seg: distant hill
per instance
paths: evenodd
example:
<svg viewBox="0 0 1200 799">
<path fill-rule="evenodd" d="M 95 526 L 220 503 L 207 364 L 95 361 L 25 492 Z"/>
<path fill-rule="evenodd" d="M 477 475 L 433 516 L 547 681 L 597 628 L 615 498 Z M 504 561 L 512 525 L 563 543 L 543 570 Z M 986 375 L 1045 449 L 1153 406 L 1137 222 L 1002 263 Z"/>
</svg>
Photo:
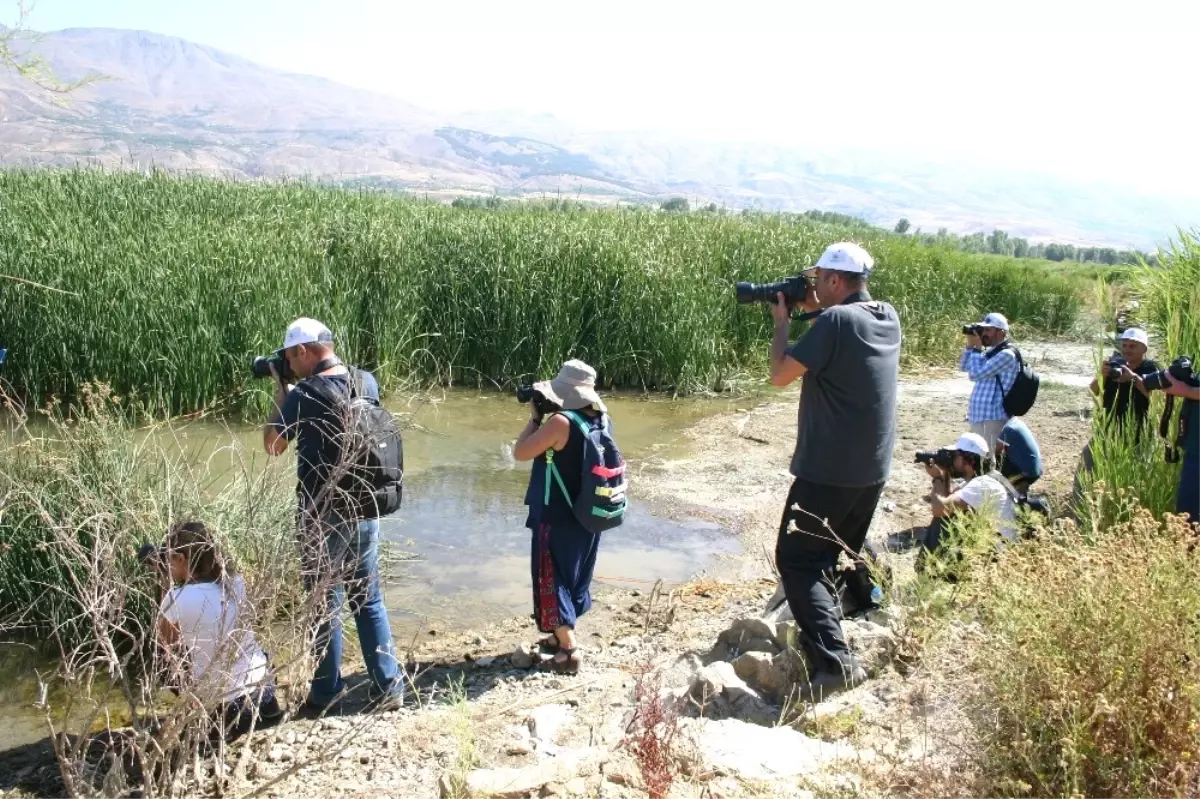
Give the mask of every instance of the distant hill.
<svg viewBox="0 0 1200 799">
<path fill-rule="evenodd" d="M 903 215 L 928 231 L 943 226 L 961 232 L 998 227 L 1027 238 L 1144 247 L 1172 232 L 1174 225 L 1200 222 L 1200 201 L 1194 209 L 1040 180 L 1007 178 L 887 162 L 872 153 L 830 155 L 757 145 L 717 144 L 638 134 L 593 134 L 568 128 L 547 115 L 499 114 L 439 115 L 384 95 L 348 87 L 325 79 L 275 70 L 222 51 L 154 33 L 108 29 L 71 29 L 48 34 L 37 46 L 61 78 L 73 79 L 95 72 L 111 78 L 74 93 L 65 108 L 11 73 L 0 72 L 0 165 L 97 163 L 116 168 L 154 165 L 239 178 L 306 176 L 445 195 L 472 192 L 522 195 L 556 193 L 588 199 L 646 201 L 681 194 L 696 202 L 774 210 L 822 209 L 858 215 L 888 226 Z"/>
</svg>

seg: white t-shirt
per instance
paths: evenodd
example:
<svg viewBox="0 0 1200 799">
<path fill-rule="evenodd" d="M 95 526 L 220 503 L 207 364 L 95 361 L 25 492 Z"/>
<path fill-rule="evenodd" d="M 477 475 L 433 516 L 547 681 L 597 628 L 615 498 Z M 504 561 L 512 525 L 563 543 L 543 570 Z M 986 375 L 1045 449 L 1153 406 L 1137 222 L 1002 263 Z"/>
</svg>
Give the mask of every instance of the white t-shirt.
<svg viewBox="0 0 1200 799">
<path fill-rule="evenodd" d="M 981 475 L 968 482 L 956 492 L 960 498 L 977 512 L 994 513 L 999 523 L 998 532 L 1005 538 L 1011 541 L 1017 541 L 1017 533 L 1015 525 L 1015 504 L 1010 494 L 999 481 L 987 475 Z"/>
<path fill-rule="evenodd" d="M 220 694 L 227 701 L 247 692 L 250 687 L 261 684 L 267 675 L 267 660 L 250 628 L 239 624 L 239 608 L 245 601 L 245 584 L 239 576 L 227 580 L 224 593 L 219 583 L 192 583 L 167 591 L 160 609 L 164 617 L 178 626 L 180 631 L 180 644 L 190 655 L 192 680 L 204 688 Z M 222 675 L 220 682 L 210 682 L 202 679 L 211 667 L 219 668 Z"/>
</svg>

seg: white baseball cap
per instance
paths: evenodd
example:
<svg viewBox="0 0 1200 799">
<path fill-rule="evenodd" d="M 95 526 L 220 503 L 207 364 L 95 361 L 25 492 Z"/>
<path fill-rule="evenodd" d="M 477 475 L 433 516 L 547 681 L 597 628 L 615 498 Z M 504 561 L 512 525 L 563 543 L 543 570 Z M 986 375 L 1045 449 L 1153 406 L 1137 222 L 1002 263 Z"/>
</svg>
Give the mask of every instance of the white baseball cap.
<svg viewBox="0 0 1200 799">
<path fill-rule="evenodd" d="M 1144 346 L 1148 347 L 1148 335 L 1144 329 L 1133 327 L 1125 330 L 1120 337 L 1123 340 L 1131 340 L 1140 343 Z"/>
<path fill-rule="evenodd" d="M 1009 331 L 1009 323 L 1006 317 L 1002 314 L 993 312 L 985 315 L 979 324 L 985 327 L 989 327 L 1005 331 Z"/>
<path fill-rule="evenodd" d="M 977 433 L 963 433 L 952 447 L 947 447 L 947 449 L 953 449 L 978 455 L 982 457 L 987 457 L 989 453 L 989 448 L 985 439 Z"/>
<path fill-rule="evenodd" d="M 816 264 L 809 269 L 826 269 L 864 275 L 869 274 L 874 265 L 874 260 L 864 248 L 852 242 L 840 242 L 830 245 L 826 249 Z"/>
<path fill-rule="evenodd" d="M 317 343 L 332 343 L 333 339 L 332 332 L 322 323 L 314 319 L 303 317 L 295 320 L 286 330 L 283 347 L 285 349 L 302 344 Z"/>
</svg>

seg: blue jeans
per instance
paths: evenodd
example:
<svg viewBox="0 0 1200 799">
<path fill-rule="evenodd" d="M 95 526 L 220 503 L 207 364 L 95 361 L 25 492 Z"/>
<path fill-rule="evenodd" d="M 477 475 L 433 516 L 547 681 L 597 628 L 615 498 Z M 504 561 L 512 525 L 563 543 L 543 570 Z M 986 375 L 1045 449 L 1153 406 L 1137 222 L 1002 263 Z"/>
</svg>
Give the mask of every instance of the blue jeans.
<svg viewBox="0 0 1200 799">
<path fill-rule="evenodd" d="M 1190 521 L 1194 523 L 1200 522 L 1200 453 L 1187 452 L 1184 456 L 1180 476 L 1180 480 L 1177 492 L 1176 513 L 1186 513 L 1190 515 Z"/>
<path fill-rule="evenodd" d="M 327 559 L 333 570 L 330 578 L 322 579 L 321 570 L 304 568 L 310 588 L 316 581 L 328 585 L 326 591 L 327 609 L 314 641 L 314 652 L 318 665 L 311 686 L 308 704 L 322 708 L 334 701 L 346 687 L 340 669 L 343 651 L 342 604 L 348 596 L 366 669 L 376 689 L 381 693 L 402 697 L 405 686 L 396 655 L 379 579 L 379 521 L 374 519 L 357 522 L 335 522 L 327 532 Z"/>
</svg>

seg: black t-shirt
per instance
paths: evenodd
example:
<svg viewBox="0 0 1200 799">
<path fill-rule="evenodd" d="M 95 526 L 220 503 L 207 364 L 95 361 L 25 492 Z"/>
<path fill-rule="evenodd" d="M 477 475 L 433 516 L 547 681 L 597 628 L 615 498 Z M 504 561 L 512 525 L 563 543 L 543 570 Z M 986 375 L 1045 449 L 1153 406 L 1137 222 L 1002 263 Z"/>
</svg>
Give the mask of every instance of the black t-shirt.
<svg viewBox="0 0 1200 799">
<path fill-rule="evenodd" d="M 1140 427 L 1144 421 L 1149 409 L 1150 399 L 1135 388 L 1133 382 L 1120 383 L 1114 378 L 1105 378 L 1103 388 L 1103 408 L 1110 418 L 1123 420 L 1129 410 L 1131 402 L 1136 423 Z M 1146 359 L 1132 371 L 1143 377 L 1159 370 L 1159 366 L 1152 359 Z"/>
<path fill-rule="evenodd" d="M 276 431 L 290 441 L 296 440 L 298 491 L 304 504 L 308 505 L 319 496 L 333 469 L 339 463 L 344 422 L 336 407 L 312 385 L 321 380 L 336 396 L 349 396 L 349 374 L 325 376 L 317 375 L 300 381 L 287 396 L 281 409 L 279 421 L 274 424 Z M 358 370 L 362 380 L 362 397 L 379 405 L 379 389 L 375 379 L 369 372 Z"/>
<path fill-rule="evenodd" d="M 582 487 L 582 473 L 585 437 L 579 426 L 569 419 L 570 427 L 568 441 L 562 450 L 554 453 L 555 468 L 562 480 L 563 487 L 547 472 L 545 452 L 537 457 L 532 470 L 530 482 L 524 503 L 530 507 L 530 519 L 553 523 L 574 520 L 573 504 Z M 594 430 L 602 423 L 602 415 L 592 417 L 580 410 L 580 414 Z M 550 483 L 549 502 L 544 504 L 546 482 Z M 571 500 L 564 495 L 563 486 Z"/>
</svg>

